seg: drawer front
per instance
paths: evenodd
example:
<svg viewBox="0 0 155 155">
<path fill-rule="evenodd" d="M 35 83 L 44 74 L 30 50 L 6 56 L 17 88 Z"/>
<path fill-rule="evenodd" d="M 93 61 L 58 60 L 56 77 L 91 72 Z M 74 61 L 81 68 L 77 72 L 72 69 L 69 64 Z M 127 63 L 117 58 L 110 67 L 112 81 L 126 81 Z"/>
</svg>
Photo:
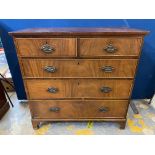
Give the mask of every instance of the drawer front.
<svg viewBox="0 0 155 155">
<path fill-rule="evenodd" d="M 130 94 L 130 89 L 132 84 L 132 80 L 118 80 L 104 79 L 106 80 L 100 79 L 61 79 L 63 80 L 58 79 L 46 80 L 45 79 L 41 80 L 36 80 L 32 79 L 34 80 L 25 80 L 26 85 L 29 98 L 30 99 L 43 99 L 62 98 L 119 98 L 128 99 Z"/>
<path fill-rule="evenodd" d="M 70 59 L 66 60 L 62 60 L 40 59 L 23 59 L 22 62 L 24 74 L 25 77 L 49 77 L 47 78 L 54 77 L 102 77 L 100 78 L 109 77 L 126 77 L 133 78 L 137 62 L 138 61 L 133 59 L 124 60 L 126 59 L 106 60 L 107 59 L 101 60 L 79 60 L 81 59 L 73 60 Z"/>
<path fill-rule="evenodd" d="M 52 119 L 68 119 L 89 118 L 112 118 L 116 117 L 120 118 L 124 118 L 126 117 L 126 113 L 128 106 L 128 101 L 126 100 L 100 100 L 96 101 L 96 100 L 87 101 L 73 100 L 75 101 L 68 100 L 66 101 L 57 100 L 53 101 L 30 101 L 30 105 L 31 113 L 33 118 L 40 118 L 45 119 L 43 118 Z"/>
<path fill-rule="evenodd" d="M 141 48 L 142 39 L 140 38 L 84 38 L 80 39 L 80 56 L 85 57 L 92 57 L 109 56 L 138 56 Z"/>
<path fill-rule="evenodd" d="M 36 38 L 16 38 L 16 42 L 18 49 L 18 55 L 25 57 L 75 57 L 77 52 L 76 43 L 76 38 L 38 38 L 40 39 Z"/>
</svg>

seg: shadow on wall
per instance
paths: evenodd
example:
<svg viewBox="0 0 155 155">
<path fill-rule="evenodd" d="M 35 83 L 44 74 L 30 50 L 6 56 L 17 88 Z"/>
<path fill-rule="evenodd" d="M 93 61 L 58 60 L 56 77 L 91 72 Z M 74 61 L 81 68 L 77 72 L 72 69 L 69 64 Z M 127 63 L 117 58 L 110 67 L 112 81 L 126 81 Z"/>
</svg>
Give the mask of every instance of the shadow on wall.
<svg viewBox="0 0 155 155">
<path fill-rule="evenodd" d="M 155 29 L 154 31 L 155 20 L 121 20 L 123 19 L 117 20 L 95 20 L 97 19 L 87 20 L 55 20 L 51 19 L 47 20 L 39 19 L 41 20 L 36 19 L 32 20 L 26 19 L 28 20 L 14 20 L 6 20 L 2 19 L 4 20 L 0 20 L 0 27 L 2 40 L 5 51 L 6 56 L 12 76 L 15 86 L 17 93 L 19 99 L 26 99 L 26 97 L 24 89 L 18 62 L 12 38 L 8 35 L 8 32 L 26 28 L 43 27 L 128 27 L 139 28 L 143 29 L 150 30 L 152 34 L 145 38 L 146 42 L 144 45 L 143 52 L 143 53 L 141 57 L 140 64 L 137 74 L 136 78 L 136 82 L 134 87 L 133 98 L 150 98 L 153 93 L 155 87 L 154 87 L 153 83 L 155 83 L 155 75 L 154 71 L 155 61 L 155 47 L 152 46 L 155 36 Z M 149 21 L 150 25 L 146 27 L 146 23 L 148 23 Z M 154 33 L 152 33 L 153 30 Z"/>
</svg>

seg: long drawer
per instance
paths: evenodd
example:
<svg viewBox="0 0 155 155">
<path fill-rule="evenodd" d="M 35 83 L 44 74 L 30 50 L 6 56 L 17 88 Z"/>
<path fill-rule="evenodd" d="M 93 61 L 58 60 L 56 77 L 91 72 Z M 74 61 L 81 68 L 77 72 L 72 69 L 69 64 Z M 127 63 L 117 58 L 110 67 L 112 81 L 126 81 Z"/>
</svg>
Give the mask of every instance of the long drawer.
<svg viewBox="0 0 155 155">
<path fill-rule="evenodd" d="M 91 118 L 125 118 L 128 106 L 128 101 L 126 100 L 97 100 L 99 101 L 93 100 L 89 101 L 73 100 L 69 100 L 65 101 L 63 100 L 47 101 L 43 100 L 45 101 L 28 101 L 30 102 L 30 106 L 31 112 L 33 118 L 50 119 L 70 119 Z"/>
<path fill-rule="evenodd" d="M 77 42 L 76 38 L 17 38 L 15 39 L 17 46 L 18 50 L 18 54 L 19 56 L 28 57 L 75 57 L 77 53 Z"/>
<path fill-rule="evenodd" d="M 24 77 L 31 77 L 44 78 L 49 77 L 47 78 L 54 77 L 96 77 L 105 78 L 112 77 L 116 78 L 118 77 L 123 78 L 121 77 L 129 78 L 133 78 L 137 62 L 137 60 L 135 59 L 130 59 L 124 60 L 126 59 L 114 59 L 110 60 L 106 59 L 100 59 L 94 60 L 96 59 L 84 59 L 86 60 L 78 59 L 66 59 L 68 60 L 59 59 L 53 60 L 55 59 L 23 59 L 22 62 Z"/>
<path fill-rule="evenodd" d="M 25 84 L 27 88 L 27 92 L 29 96 L 29 99 L 44 99 L 63 98 L 109 98 L 120 99 L 118 98 L 128 99 L 130 95 L 130 89 L 132 84 L 132 80 L 118 80 L 104 79 L 106 80 L 100 79 L 60 79 L 52 79 L 48 80 L 44 79 L 40 80 L 33 79 L 31 80 L 25 80 Z"/>
<path fill-rule="evenodd" d="M 134 37 L 124 38 L 114 37 L 112 38 L 81 38 L 80 41 L 80 46 L 79 44 L 80 52 L 80 56 L 85 57 L 90 57 L 115 56 L 138 56 L 141 49 L 142 38 L 132 38 Z"/>
</svg>

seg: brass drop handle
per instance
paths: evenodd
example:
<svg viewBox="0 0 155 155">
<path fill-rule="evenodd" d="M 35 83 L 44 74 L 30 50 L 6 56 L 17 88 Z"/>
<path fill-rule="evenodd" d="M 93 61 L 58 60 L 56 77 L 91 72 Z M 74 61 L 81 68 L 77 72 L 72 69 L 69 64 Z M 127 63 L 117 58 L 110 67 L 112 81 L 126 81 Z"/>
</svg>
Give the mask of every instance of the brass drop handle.
<svg viewBox="0 0 155 155">
<path fill-rule="evenodd" d="M 52 87 L 50 87 L 46 90 L 50 93 L 57 93 L 58 92 L 58 88 Z"/>
<path fill-rule="evenodd" d="M 41 49 L 43 52 L 49 54 L 47 53 L 51 53 L 56 50 L 55 49 L 55 48 L 51 46 L 48 44 L 44 44 L 41 48 Z"/>
<path fill-rule="evenodd" d="M 110 44 L 108 45 L 104 48 L 104 52 L 105 51 L 108 53 L 115 53 L 117 50 L 118 49 L 111 44 Z"/>
<path fill-rule="evenodd" d="M 53 107 L 49 108 L 49 111 L 52 112 L 59 112 L 60 110 L 60 108 L 58 107 Z"/>
<path fill-rule="evenodd" d="M 44 70 L 48 72 L 53 73 L 57 71 L 57 68 L 53 66 L 46 66 L 45 65 Z"/>
<path fill-rule="evenodd" d="M 108 93 L 112 91 L 112 88 L 108 87 L 104 87 L 106 86 L 100 88 L 101 92 L 106 93 Z"/>
<path fill-rule="evenodd" d="M 99 110 L 101 112 L 108 112 L 109 110 L 109 108 L 105 107 L 100 107 Z"/>
<path fill-rule="evenodd" d="M 115 71 L 115 68 L 111 66 L 104 66 L 101 68 L 103 72 L 107 73 L 111 73 L 114 69 Z"/>
</svg>

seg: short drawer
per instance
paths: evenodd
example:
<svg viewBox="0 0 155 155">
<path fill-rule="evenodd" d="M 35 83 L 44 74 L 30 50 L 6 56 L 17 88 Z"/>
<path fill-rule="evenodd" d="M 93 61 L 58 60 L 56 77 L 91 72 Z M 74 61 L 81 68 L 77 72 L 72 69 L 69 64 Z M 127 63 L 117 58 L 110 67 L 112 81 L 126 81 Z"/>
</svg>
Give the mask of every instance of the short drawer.
<svg viewBox="0 0 155 155">
<path fill-rule="evenodd" d="M 130 37 L 132 38 L 81 38 L 80 41 L 80 56 L 85 57 L 95 57 L 118 56 L 138 56 L 141 48 L 142 39 L 140 38 L 134 38 Z"/>
<path fill-rule="evenodd" d="M 128 106 L 128 101 L 126 100 L 97 100 L 86 101 L 74 100 L 53 100 L 51 101 L 29 101 L 30 103 L 30 107 L 31 113 L 33 118 L 50 119 L 72 119 L 88 118 L 86 119 L 93 118 L 116 118 L 116 117 L 120 118 L 124 118 L 126 117 L 126 113 Z"/>
<path fill-rule="evenodd" d="M 62 98 L 115 98 L 128 99 L 130 95 L 130 89 L 132 84 L 132 80 L 120 80 L 104 79 L 106 80 L 100 79 L 53 79 L 47 80 L 45 79 L 41 80 L 37 79 L 39 80 L 31 79 L 33 80 L 25 80 L 25 84 L 27 88 L 27 92 L 29 97 L 29 99 L 43 99 Z"/>
<path fill-rule="evenodd" d="M 122 59 L 117 59 L 113 60 L 109 59 L 110 60 L 105 59 L 101 60 L 91 59 L 84 60 L 80 59 L 73 60 L 71 59 L 65 60 L 61 59 L 57 60 L 45 59 L 22 59 L 22 63 L 24 75 L 24 77 L 28 77 L 32 78 L 33 77 L 41 78 L 48 77 L 46 78 L 55 77 L 95 77 L 103 78 L 114 77 L 122 77 L 133 78 L 134 76 L 137 60 L 133 59 L 126 59 L 128 60 Z"/>
<path fill-rule="evenodd" d="M 17 38 L 15 39 L 17 46 L 18 54 L 19 56 L 28 57 L 75 57 L 77 52 L 76 38 Z"/>
</svg>

